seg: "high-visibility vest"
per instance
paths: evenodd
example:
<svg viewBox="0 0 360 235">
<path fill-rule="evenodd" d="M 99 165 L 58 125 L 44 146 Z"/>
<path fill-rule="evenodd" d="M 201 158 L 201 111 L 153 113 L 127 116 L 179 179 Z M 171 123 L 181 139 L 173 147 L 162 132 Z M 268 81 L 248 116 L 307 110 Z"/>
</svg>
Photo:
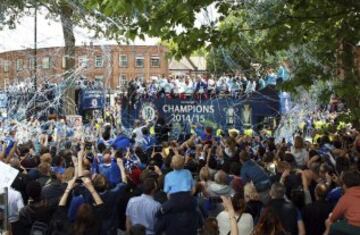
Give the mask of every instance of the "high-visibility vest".
<svg viewBox="0 0 360 235">
<path fill-rule="evenodd" d="M 216 136 L 219 137 L 223 135 L 223 130 L 221 129 L 217 129 L 216 132 Z"/>
<path fill-rule="evenodd" d="M 155 126 L 151 126 L 149 130 L 150 134 L 150 135 L 155 136 Z"/>
<path fill-rule="evenodd" d="M 253 130 L 251 129 L 245 129 L 244 131 L 244 135 L 248 136 L 252 136 L 253 134 Z"/>
</svg>

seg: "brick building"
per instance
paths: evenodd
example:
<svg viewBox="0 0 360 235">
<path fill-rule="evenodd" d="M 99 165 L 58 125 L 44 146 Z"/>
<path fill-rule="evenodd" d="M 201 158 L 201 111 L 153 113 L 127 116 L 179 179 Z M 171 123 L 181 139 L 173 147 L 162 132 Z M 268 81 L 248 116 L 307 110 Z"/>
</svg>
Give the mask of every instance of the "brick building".
<svg viewBox="0 0 360 235">
<path fill-rule="evenodd" d="M 76 65 L 76 69 L 75 74 L 90 80 L 102 80 L 107 88 L 115 89 L 120 88 L 125 81 L 136 78 L 140 78 L 147 82 L 153 76 L 168 75 L 168 62 L 166 56 L 166 48 L 161 46 L 119 46 L 113 45 L 97 46 L 91 45 L 86 46 L 76 47 L 75 53 Z M 25 49 L 27 50 L 11 51 L 0 53 L 0 88 L 3 88 L 14 82 L 19 82 L 27 78 L 30 79 L 34 76 L 34 70 L 35 58 L 33 49 Z M 37 50 L 37 76 L 39 85 L 45 81 L 56 82 L 62 79 L 65 66 L 64 47 L 53 47 L 51 48 L 43 48 Z"/>
</svg>

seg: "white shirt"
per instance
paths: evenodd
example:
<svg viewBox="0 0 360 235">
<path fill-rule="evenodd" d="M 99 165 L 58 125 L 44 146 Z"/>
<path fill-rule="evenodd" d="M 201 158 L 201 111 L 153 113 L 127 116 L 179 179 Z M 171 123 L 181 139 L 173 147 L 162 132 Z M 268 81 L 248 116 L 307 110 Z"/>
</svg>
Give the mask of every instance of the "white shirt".
<svg viewBox="0 0 360 235">
<path fill-rule="evenodd" d="M 208 81 L 208 90 L 215 90 L 216 86 L 216 83 L 215 82 L 211 77 Z"/>
<path fill-rule="evenodd" d="M 131 198 L 128 203 L 127 206 L 126 211 L 126 215 L 130 220 L 132 224 L 141 224 L 145 226 L 147 235 L 151 235 L 155 234 L 154 228 L 156 219 L 155 214 L 157 213 L 161 206 L 161 204 L 153 199 L 152 197 L 148 195 L 143 194 L 140 196 Z"/>
<path fill-rule="evenodd" d="M 163 86 L 165 93 L 170 93 L 174 87 L 174 86 L 171 82 L 167 82 L 163 84 L 165 85 Z"/>
<path fill-rule="evenodd" d="M 306 166 L 305 165 L 309 158 L 309 154 L 307 150 L 305 148 L 299 149 L 295 149 L 292 145 L 291 150 L 291 152 L 294 157 L 296 162 L 299 167 L 304 166 Z"/>
<path fill-rule="evenodd" d="M 20 193 L 20 192 L 17 191 L 9 187 L 8 194 L 8 201 L 9 213 L 8 218 L 10 223 L 14 223 L 14 222 L 18 221 L 19 217 L 19 212 L 24 206 L 23 199 Z"/>
<path fill-rule="evenodd" d="M 224 80 L 224 78 L 220 78 L 216 83 L 216 87 L 221 91 L 225 91 L 227 89 L 227 85 Z"/>
<path fill-rule="evenodd" d="M 247 81 L 245 93 L 249 93 L 252 92 L 252 82 L 251 81 Z"/>
<path fill-rule="evenodd" d="M 193 84 L 192 81 L 188 81 L 190 82 L 186 85 L 185 83 L 185 93 L 188 94 L 192 94 L 194 90 L 193 88 Z"/>
<path fill-rule="evenodd" d="M 138 85 L 137 93 L 142 94 L 146 93 L 145 92 L 145 86 L 144 88 L 141 84 L 139 87 Z"/>
<path fill-rule="evenodd" d="M 136 143 L 140 143 L 142 142 L 144 137 L 142 131 L 143 128 L 147 126 L 145 125 L 143 126 L 141 126 L 133 129 L 132 133 L 136 135 L 135 140 Z"/>
<path fill-rule="evenodd" d="M 244 235 L 251 235 L 253 230 L 253 219 L 251 215 L 247 213 L 243 213 L 240 219 L 237 223 L 239 234 Z M 217 219 L 220 235 L 227 235 L 231 229 L 228 212 L 224 211 L 221 211 L 216 218 Z"/>
<path fill-rule="evenodd" d="M 180 93 L 184 93 L 186 89 L 186 85 L 184 81 L 179 81 L 177 84 L 177 89 L 178 87 L 177 92 Z"/>
</svg>

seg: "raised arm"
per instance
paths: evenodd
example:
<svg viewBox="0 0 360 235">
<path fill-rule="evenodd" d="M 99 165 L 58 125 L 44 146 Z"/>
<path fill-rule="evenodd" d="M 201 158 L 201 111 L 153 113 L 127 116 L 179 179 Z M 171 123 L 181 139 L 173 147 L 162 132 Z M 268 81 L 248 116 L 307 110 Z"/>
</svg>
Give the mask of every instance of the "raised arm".
<svg viewBox="0 0 360 235">
<path fill-rule="evenodd" d="M 103 202 L 101 198 L 95 189 L 93 185 L 91 180 L 87 177 L 82 177 L 83 184 L 91 194 L 93 199 L 94 199 L 96 205 L 100 205 L 104 203 Z"/>
<path fill-rule="evenodd" d="M 230 235 L 239 235 L 239 233 L 236 218 L 234 209 L 232 203 L 231 199 L 227 197 L 221 196 L 225 210 L 228 212 L 230 224 L 231 229 L 230 230 Z"/>
<path fill-rule="evenodd" d="M 17 142 L 15 142 L 9 153 L 10 154 L 6 157 L 5 162 L 8 163 L 13 157 L 17 148 Z"/>
<path fill-rule="evenodd" d="M 81 145 L 81 149 L 78 153 L 77 158 L 77 169 L 78 169 L 77 171 L 78 177 L 82 177 L 83 175 L 83 158 L 85 154 L 84 147 L 82 143 Z"/>
<path fill-rule="evenodd" d="M 120 170 L 121 175 L 121 179 L 123 183 L 127 184 L 127 180 L 125 168 L 123 162 L 124 161 L 120 158 L 117 158 L 117 164 Z"/>
<path fill-rule="evenodd" d="M 2 151 L 0 153 L 0 160 L 5 160 L 6 145 L 4 142 L 2 145 Z"/>
<path fill-rule="evenodd" d="M 65 206 L 68 199 L 68 197 L 75 184 L 75 181 L 76 177 L 75 177 L 69 181 L 67 187 L 62 196 L 59 203 L 59 206 Z"/>
</svg>

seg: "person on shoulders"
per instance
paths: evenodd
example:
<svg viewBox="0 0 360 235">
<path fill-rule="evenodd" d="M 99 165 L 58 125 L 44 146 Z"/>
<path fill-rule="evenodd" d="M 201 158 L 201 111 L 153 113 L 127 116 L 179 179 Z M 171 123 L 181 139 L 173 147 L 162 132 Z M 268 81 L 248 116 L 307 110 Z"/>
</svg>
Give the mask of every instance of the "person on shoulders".
<svg viewBox="0 0 360 235">
<path fill-rule="evenodd" d="M 183 156 L 179 155 L 174 155 L 171 162 L 171 166 L 174 170 L 165 175 L 164 188 L 164 192 L 168 194 L 170 196 L 175 193 L 182 192 L 187 192 L 191 193 L 192 192 L 194 187 L 194 183 L 192 175 L 190 171 L 186 169 L 184 169 L 185 159 Z"/>
<path fill-rule="evenodd" d="M 343 186 L 345 193 L 340 199 L 337 203 L 334 209 L 330 215 L 326 223 L 327 228 L 324 234 L 343 234 L 342 231 L 348 229 L 352 230 L 356 230 L 356 234 L 359 234 L 360 230 L 360 172 L 357 170 L 351 170 L 344 172 L 342 176 Z"/>
</svg>

